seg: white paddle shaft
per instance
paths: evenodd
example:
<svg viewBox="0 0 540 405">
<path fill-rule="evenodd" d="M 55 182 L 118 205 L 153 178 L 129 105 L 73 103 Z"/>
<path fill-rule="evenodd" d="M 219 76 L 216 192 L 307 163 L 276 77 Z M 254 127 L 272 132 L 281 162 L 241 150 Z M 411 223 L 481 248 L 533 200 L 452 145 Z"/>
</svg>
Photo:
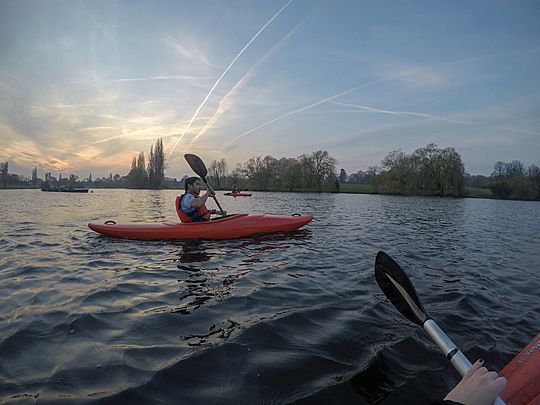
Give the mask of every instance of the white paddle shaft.
<svg viewBox="0 0 540 405">
<path fill-rule="evenodd" d="M 452 341 L 432 319 L 429 319 L 424 322 L 423 327 L 427 333 L 438 346 L 461 376 L 463 377 L 468 370 L 472 365 L 465 355 L 462 353 Z M 493 404 L 496 405 L 505 405 L 504 401 L 497 396 Z"/>
</svg>

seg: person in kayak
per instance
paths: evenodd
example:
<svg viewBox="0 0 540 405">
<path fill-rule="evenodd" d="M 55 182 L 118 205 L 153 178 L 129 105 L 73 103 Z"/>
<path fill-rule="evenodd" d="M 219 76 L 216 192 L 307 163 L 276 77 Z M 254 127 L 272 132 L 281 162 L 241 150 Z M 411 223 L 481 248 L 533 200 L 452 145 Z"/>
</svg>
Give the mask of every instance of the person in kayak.
<svg viewBox="0 0 540 405">
<path fill-rule="evenodd" d="M 233 194 L 240 193 L 240 191 L 237 185 L 234 185 L 232 192 Z"/>
<path fill-rule="evenodd" d="M 176 210 L 179 217 L 182 222 L 198 222 L 209 221 L 212 214 L 226 215 L 226 212 L 213 209 L 212 210 L 208 210 L 205 204 L 209 197 L 214 197 L 215 193 L 209 185 L 206 193 L 200 196 L 201 184 L 199 177 L 191 177 L 185 180 L 185 192 L 183 195 L 176 197 Z"/>
</svg>

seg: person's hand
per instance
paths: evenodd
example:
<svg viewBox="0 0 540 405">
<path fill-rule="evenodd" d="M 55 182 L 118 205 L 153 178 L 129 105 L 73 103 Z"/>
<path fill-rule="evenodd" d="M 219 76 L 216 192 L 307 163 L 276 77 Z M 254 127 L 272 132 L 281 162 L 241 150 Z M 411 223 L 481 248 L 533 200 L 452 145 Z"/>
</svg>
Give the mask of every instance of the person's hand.
<svg viewBox="0 0 540 405">
<path fill-rule="evenodd" d="M 226 215 L 226 211 L 217 211 L 217 214 L 224 216 Z"/>
<path fill-rule="evenodd" d="M 215 192 L 209 185 L 206 193 L 208 196 L 209 197 L 213 197 L 215 196 Z"/>
<path fill-rule="evenodd" d="M 477 360 L 466 373 L 461 380 L 447 395 L 444 399 L 449 400 L 467 405 L 491 405 L 499 394 L 502 392 L 507 382 L 504 377 L 498 377 L 497 373 L 493 371 L 488 371 L 486 367 L 483 367 L 483 360 Z"/>
</svg>

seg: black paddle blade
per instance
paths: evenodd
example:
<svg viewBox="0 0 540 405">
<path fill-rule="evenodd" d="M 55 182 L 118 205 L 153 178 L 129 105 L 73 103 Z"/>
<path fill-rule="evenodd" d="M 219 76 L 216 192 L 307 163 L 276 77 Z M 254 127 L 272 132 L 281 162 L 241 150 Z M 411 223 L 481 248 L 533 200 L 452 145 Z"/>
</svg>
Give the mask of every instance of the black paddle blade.
<svg viewBox="0 0 540 405">
<path fill-rule="evenodd" d="M 194 172 L 198 175 L 204 180 L 205 180 L 207 173 L 207 169 L 204 163 L 197 155 L 191 154 L 185 154 L 184 156 L 186 160 Z"/>
<path fill-rule="evenodd" d="M 385 295 L 401 314 L 413 322 L 419 325 L 423 325 L 428 318 L 428 316 L 418 296 L 414 287 L 408 277 L 398 264 L 388 255 L 380 250 L 377 255 L 375 261 L 375 275 L 377 283 Z"/>
</svg>

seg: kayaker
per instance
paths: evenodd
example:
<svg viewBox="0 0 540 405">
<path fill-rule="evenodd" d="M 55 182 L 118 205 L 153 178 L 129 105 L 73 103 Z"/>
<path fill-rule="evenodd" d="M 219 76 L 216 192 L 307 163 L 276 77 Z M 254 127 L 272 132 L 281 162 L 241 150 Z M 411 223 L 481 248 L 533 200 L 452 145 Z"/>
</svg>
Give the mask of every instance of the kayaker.
<svg viewBox="0 0 540 405">
<path fill-rule="evenodd" d="M 237 185 L 234 185 L 232 192 L 233 194 L 240 193 L 240 191 Z"/>
<path fill-rule="evenodd" d="M 201 180 L 197 177 L 190 177 L 185 180 L 185 192 L 183 195 L 176 197 L 176 210 L 179 217 L 182 222 L 200 222 L 210 220 L 212 214 L 226 215 L 226 211 L 221 211 L 214 209 L 208 210 L 205 204 L 209 197 L 214 197 L 215 193 L 209 185 L 206 193 L 200 196 L 201 186 Z"/>
<path fill-rule="evenodd" d="M 447 394 L 443 401 L 430 404 L 431 405 L 459 405 L 463 404 L 468 405 L 491 405 L 497 396 L 499 396 L 505 387 L 507 382 L 504 377 L 499 377 L 496 372 L 487 370 L 483 365 L 483 360 L 477 360 L 465 374 L 458 384 Z"/>
</svg>

